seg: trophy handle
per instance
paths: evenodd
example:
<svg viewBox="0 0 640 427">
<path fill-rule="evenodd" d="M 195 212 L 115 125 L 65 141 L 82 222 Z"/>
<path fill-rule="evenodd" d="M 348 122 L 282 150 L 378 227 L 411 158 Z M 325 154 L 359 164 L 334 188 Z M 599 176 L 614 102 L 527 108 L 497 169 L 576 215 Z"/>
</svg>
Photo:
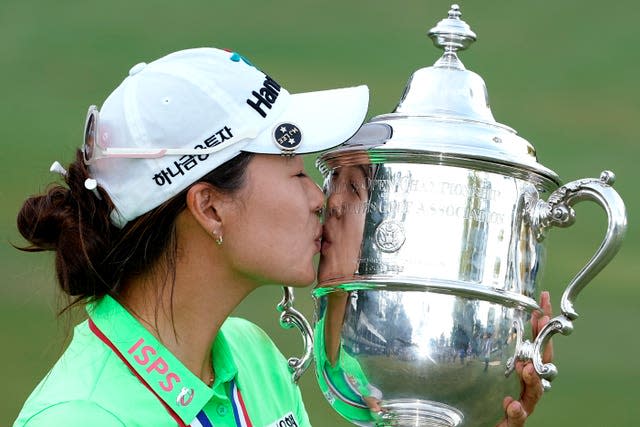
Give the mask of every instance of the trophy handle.
<svg viewBox="0 0 640 427">
<path fill-rule="evenodd" d="M 626 230 L 626 215 L 624 203 L 619 195 L 612 187 L 616 175 L 609 171 L 603 171 L 599 179 L 591 178 L 574 181 L 563 186 L 551 194 L 547 202 L 538 200 L 531 217 L 538 240 L 544 239 L 544 230 L 553 226 L 566 228 L 575 222 L 575 213 L 572 207 L 576 203 L 587 200 L 594 201 L 604 209 L 608 216 L 608 228 L 604 239 L 596 252 L 589 261 L 572 280 L 564 291 L 561 301 L 561 315 L 552 318 L 539 333 L 533 344 L 524 346 L 520 354 L 521 357 L 531 357 L 536 370 L 543 380 L 543 384 L 548 390 L 551 381 L 557 374 L 557 369 L 553 363 L 543 363 L 542 356 L 544 348 L 553 335 L 557 333 L 568 335 L 573 331 L 572 321 L 577 319 L 578 315 L 574 308 L 574 302 L 578 295 L 591 280 L 608 264 L 618 251 Z"/>
<path fill-rule="evenodd" d="M 277 306 L 277 310 L 281 312 L 280 319 L 280 325 L 287 330 L 295 326 L 299 329 L 302 334 L 304 343 L 304 353 L 301 358 L 295 357 L 288 358 L 289 369 L 292 373 L 292 380 L 295 384 L 300 377 L 306 370 L 312 361 L 313 343 L 313 334 L 309 323 L 303 315 L 293 307 L 294 299 L 293 288 L 285 286 L 283 286 L 284 295 L 283 298 Z"/>
</svg>

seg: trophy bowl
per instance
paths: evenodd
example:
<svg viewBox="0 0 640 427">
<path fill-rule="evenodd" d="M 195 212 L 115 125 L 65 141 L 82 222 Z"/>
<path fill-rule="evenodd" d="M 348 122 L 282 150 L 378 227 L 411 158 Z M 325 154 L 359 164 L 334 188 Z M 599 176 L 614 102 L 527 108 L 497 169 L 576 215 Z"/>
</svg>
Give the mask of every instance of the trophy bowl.
<svg viewBox="0 0 640 427">
<path fill-rule="evenodd" d="M 562 184 L 556 173 L 538 163 L 534 147 L 509 127 L 494 121 L 483 78 L 465 68 L 457 54 L 470 46 L 477 36 L 462 19 L 458 5 L 452 5 L 449 15 L 428 32 L 431 38 L 445 52 L 434 65 L 414 72 L 395 111 L 370 119 L 347 143 L 319 157 L 317 164 L 324 177 L 327 200 L 317 287 L 312 291 L 317 305 L 313 328 L 292 308 L 293 298 L 289 287 L 280 305 L 282 325 L 300 327 L 305 339 L 305 356 L 289 360 L 296 379 L 315 357 L 315 374 L 324 395 L 335 411 L 354 424 L 373 426 L 492 426 L 504 416 L 503 397 L 520 395 L 521 380 L 514 370 L 517 360 L 532 361 L 546 389 L 557 372 L 555 366 L 542 359 L 544 348 L 555 333 L 569 334 L 578 315 L 573 307 L 577 295 L 617 252 L 626 229 L 625 205 L 613 187 L 614 173 L 605 170 L 600 176 Z M 550 229 L 570 226 L 575 220 L 574 204 L 590 200 L 605 209 L 609 223 L 601 246 L 567 286 L 560 302 L 561 314 L 551 319 L 536 337 L 530 335 L 531 313 L 541 310 L 535 299 L 544 261 L 544 238 Z"/>
</svg>

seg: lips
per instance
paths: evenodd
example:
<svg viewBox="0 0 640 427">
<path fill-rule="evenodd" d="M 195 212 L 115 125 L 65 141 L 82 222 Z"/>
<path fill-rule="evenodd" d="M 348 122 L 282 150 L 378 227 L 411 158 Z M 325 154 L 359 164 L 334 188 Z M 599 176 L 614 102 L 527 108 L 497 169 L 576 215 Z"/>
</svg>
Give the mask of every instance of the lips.
<svg viewBox="0 0 640 427">
<path fill-rule="evenodd" d="M 316 251 L 319 252 L 320 252 L 322 248 L 323 234 L 322 229 L 320 232 L 316 233 L 314 240 L 316 245 Z"/>
</svg>

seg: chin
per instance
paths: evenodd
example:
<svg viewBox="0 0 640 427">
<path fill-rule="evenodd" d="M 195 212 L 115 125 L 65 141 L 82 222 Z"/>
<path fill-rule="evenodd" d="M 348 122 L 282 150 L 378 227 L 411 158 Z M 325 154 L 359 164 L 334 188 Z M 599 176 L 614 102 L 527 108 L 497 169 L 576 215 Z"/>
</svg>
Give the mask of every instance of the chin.
<svg viewBox="0 0 640 427">
<path fill-rule="evenodd" d="M 344 269 L 339 263 L 335 262 L 335 259 L 330 259 L 326 258 L 323 260 L 321 260 L 318 270 L 317 279 L 318 284 L 321 285 L 326 282 L 334 281 L 341 278 L 345 278 L 345 274 L 341 273 Z"/>
<path fill-rule="evenodd" d="M 309 282 L 311 283 L 291 283 L 286 285 L 286 286 L 298 289 L 303 289 L 308 287 L 314 282 Z"/>
<path fill-rule="evenodd" d="M 334 264 L 336 264 L 326 259 L 321 259 L 319 264 L 317 276 L 317 280 L 318 284 L 320 284 L 330 279 L 335 276 L 335 271 L 337 270 Z"/>
<path fill-rule="evenodd" d="M 287 283 L 286 286 L 288 286 L 296 288 L 303 288 L 308 287 L 313 284 L 314 280 L 309 280 L 311 281 L 298 281 Z"/>
<path fill-rule="evenodd" d="M 325 280 L 326 281 L 329 276 L 326 270 L 323 271 L 323 269 L 319 269 L 317 276 L 317 282 L 318 284 L 322 284 Z"/>
<path fill-rule="evenodd" d="M 316 272 L 314 268 L 312 268 L 308 271 L 302 271 L 295 275 L 293 279 L 286 283 L 286 286 L 296 287 L 299 288 L 306 287 L 311 285 L 315 282 L 316 278 Z"/>
</svg>

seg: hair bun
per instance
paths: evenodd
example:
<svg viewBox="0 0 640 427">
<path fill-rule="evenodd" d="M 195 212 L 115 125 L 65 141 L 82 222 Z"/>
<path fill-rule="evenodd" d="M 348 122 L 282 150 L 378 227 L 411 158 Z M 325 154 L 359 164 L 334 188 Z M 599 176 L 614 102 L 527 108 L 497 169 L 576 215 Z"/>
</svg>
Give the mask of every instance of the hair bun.
<svg viewBox="0 0 640 427">
<path fill-rule="evenodd" d="M 103 276 L 109 272 L 104 261 L 111 249 L 112 233 L 118 231 L 109 223 L 109 215 L 112 205 L 105 191 L 98 197 L 83 185 L 89 176 L 80 151 L 78 149 L 75 161 L 68 166 L 65 178 L 67 186 L 53 185 L 43 194 L 30 197 L 24 203 L 17 217 L 17 226 L 20 233 L 31 245 L 19 249 L 32 252 L 50 250 L 56 253 L 55 258 L 56 272 L 59 284 L 63 291 L 69 295 L 84 298 L 105 294 L 109 290 L 104 288 L 106 282 Z"/>
<path fill-rule="evenodd" d="M 64 232 L 77 227 L 77 206 L 71 199 L 70 191 L 60 185 L 56 185 L 48 190 L 45 194 L 31 197 L 25 201 L 17 217 L 17 227 L 22 236 L 31 243 L 31 247 L 25 249 L 34 251 L 41 250 L 57 250 L 60 237 Z"/>
</svg>

